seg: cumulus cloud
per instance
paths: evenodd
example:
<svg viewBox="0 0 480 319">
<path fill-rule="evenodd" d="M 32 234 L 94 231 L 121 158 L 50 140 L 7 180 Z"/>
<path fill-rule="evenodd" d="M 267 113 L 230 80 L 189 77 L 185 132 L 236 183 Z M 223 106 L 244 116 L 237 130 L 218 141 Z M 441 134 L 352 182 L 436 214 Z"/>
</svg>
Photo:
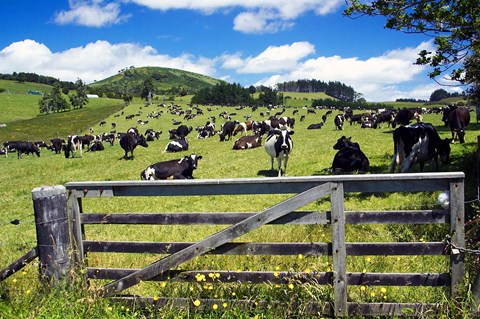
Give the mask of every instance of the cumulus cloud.
<svg viewBox="0 0 480 319">
<path fill-rule="evenodd" d="M 117 24 L 127 20 L 130 15 L 120 15 L 120 5 L 114 2 L 103 4 L 104 0 L 70 0 L 69 3 L 70 9 L 68 10 L 58 12 L 55 16 L 54 21 L 59 24 L 63 25 L 68 24 L 74 24 L 91 27 L 101 27 L 107 25 Z"/>
<path fill-rule="evenodd" d="M 88 83 L 108 77 L 115 74 L 121 69 L 130 66 L 156 66 L 180 69 L 211 76 L 215 76 L 215 61 L 206 58 L 185 54 L 175 57 L 158 53 L 152 46 L 141 46 L 137 44 L 128 43 L 112 44 L 106 41 L 98 41 L 82 46 L 58 52 L 53 52 L 45 45 L 32 40 L 26 40 L 13 43 L 0 51 L 0 73 L 29 72 L 56 77 L 65 81 L 74 81 L 79 78 Z"/>
<path fill-rule="evenodd" d="M 270 33 L 280 31 L 292 27 L 296 18 L 309 11 L 312 11 L 319 15 L 323 15 L 331 13 L 338 9 L 345 2 L 341 0 L 245 0 L 204 0 L 200 1 L 196 0 L 130 0 L 130 2 L 153 9 L 165 11 L 178 9 L 195 10 L 208 14 L 223 10 L 238 9 L 242 11 L 234 18 L 234 29 L 241 32 L 248 33 Z"/>
<path fill-rule="evenodd" d="M 301 79 L 316 79 L 324 81 L 339 81 L 351 86 L 358 92 L 362 93 L 368 101 L 387 101 L 402 97 L 414 97 L 413 94 L 423 94 L 414 98 L 428 98 L 436 85 L 429 82 L 428 87 L 418 85 L 414 92 L 408 92 L 402 89 L 402 85 L 416 80 L 421 77 L 425 77 L 425 67 L 412 64 L 421 49 L 433 50 L 432 42 L 425 42 L 414 48 L 410 47 L 389 51 L 379 56 L 363 60 L 356 57 L 324 56 L 298 61 L 295 67 L 278 74 L 271 75 L 255 83 L 255 85 L 265 85 L 273 87 L 276 83 Z M 263 70 L 268 70 L 268 64 L 274 69 L 277 62 L 273 59 L 266 59 L 267 54 L 262 56 Z M 245 71 L 246 67 L 240 67 L 236 72 L 241 73 Z M 245 60 L 247 61 L 255 61 L 262 55 Z"/>
<path fill-rule="evenodd" d="M 314 53 L 315 49 L 311 43 L 307 42 L 295 42 L 290 45 L 274 46 L 269 46 L 262 52 L 256 56 L 243 59 L 238 55 L 224 56 L 225 61 L 223 65 L 224 68 L 235 68 L 237 73 L 250 73 L 248 74 L 288 71 L 292 70 L 298 67 L 298 62 L 304 58 Z"/>
</svg>

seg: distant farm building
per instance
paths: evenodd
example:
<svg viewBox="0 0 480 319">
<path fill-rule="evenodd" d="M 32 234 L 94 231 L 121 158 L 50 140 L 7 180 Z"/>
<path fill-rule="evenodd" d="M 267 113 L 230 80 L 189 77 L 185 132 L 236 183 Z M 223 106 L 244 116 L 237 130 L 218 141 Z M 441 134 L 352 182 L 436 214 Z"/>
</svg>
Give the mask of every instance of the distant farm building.
<svg viewBox="0 0 480 319">
<path fill-rule="evenodd" d="M 26 93 L 28 94 L 35 95 L 42 95 L 42 92 L 34 90 L 30 90 Z"/>
<path fill-rule="evenodd" d="M 96 94 L 87 94 L 87 98 L 98 98 L 100 97 Z"/>
</svg>

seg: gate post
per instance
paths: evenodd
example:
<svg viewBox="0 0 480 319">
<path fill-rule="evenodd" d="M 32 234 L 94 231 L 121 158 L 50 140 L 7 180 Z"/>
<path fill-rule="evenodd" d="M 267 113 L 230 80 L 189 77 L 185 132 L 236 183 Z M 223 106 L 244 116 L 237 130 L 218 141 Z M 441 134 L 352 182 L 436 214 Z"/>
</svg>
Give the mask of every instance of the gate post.
<svg viewBox="0 0 480 319">
<path fill-rule="evenodd" d="M 52 283 L 56 286 L 63 278 L 68 276 L 73 264 L 71 251 L 69 219 L 67 213 L 67 207 L 66 188 L 60 184 L 56 186 L 45 186 L 36 188 L 32 190 L 32 194 L 36 227 L 40 277 L 46 283 Z"/>
</svg>

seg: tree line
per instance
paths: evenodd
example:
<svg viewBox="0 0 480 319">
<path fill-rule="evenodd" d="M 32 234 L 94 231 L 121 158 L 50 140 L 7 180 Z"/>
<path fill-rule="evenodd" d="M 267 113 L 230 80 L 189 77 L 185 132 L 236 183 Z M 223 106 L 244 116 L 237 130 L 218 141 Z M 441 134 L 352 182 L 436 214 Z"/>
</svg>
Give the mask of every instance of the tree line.
<svg viewBox="0 0 480 319">
<path fill-rule="evenodd" d="M 358 100 L 360 96 L 353 88 L 342 83 L 337 81 L 333 81 L 325 82 L 319 80 L 313 79 L 303 79 L 295 81 L 290 81 L 276 84 L 276 88 L 280 91 L 285 92 L 299 92 L 306 93 L 323 92 L 328 95 L 334 98 L 344 101 L 353 102 Z"/>
<path fill-rule="evenodd" d="M 231 83 L 222 82 L 216 84 L 214 87 L 201 89 L 191 98 L 191 103 L 195 104 L 210 105 L 239 106 L 239 105 L 246 106 L 251 106 L 258 105 L 262 106 L 277 105 L 283 105 L 283 94 L 272 88 L 264 86 L 244 88 L 239 83 Z M 258 98 L 254 98 L 254 94 L 258 92 Z"/>
<path fill-rule="evenodd" d="M 68 81 L 60 81 L 59 79 L 49 76 L 39 75 L 35 73 L 21 72 L 14 72 L 11 74 L 0 74 L 0 80 L 7 80 L 16 81 L 20 83 L 29 82 L 49 85 L 53 86 L 58 83 L 61 89 L 71 90 L 75 89 L 75 83 Z"/>
<path fill-rule="evenodd" d="M 75 93 L 68 95 L 69 101 L 66 100 L 62 94 L 61 86 L 59 82 L 54 83 L 52 89 L 50 93 L 44 93 L 42 97 L 38 102 L 40 114 L 45 114 L 56 113 L 66 111 L 72 108 L 75 109 L 80 109 L 84 106 L 89 102 L 88 97 L 86 93 L 86 86 L 82 80 L 78 79 L 74 84 L 73 88 Z"/>
</svg>

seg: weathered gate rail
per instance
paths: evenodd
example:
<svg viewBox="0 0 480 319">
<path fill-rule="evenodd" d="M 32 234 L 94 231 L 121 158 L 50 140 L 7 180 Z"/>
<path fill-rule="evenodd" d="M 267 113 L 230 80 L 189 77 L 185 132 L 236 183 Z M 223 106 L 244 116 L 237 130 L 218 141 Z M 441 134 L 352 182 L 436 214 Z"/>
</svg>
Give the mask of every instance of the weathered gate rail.
<svg viewBox="0 0 480 319">
<path fill-rule="evenodd" d="M 104 287 L 104 295 L 117 298 L 120 292 L 142 281 L 153 280 L 194 281 L 194 276 L 207 270 L 179 270 L 173 269 L 197 256 L 205 254 L 232 254 L 239 255 L 252 254 L 279 255 L 332 256 L 333 272 L 294 273 L 267 271 L 262 272 L 218 271 L 223 282 L 287 282 L 287 278 L 332 285 L 334 294 L 333 303 L 303 305 L 312 312 L 330 316 L 366 315 L 419 316 L 436 310 L 436 304 L 404 303 L 366 303 L 348 302 L 347 297 L 347 285 L 418 286 L 450 286 L 451 296 L 456 297 L 465 274 L 464 257 L 463 252 L 452 249 L 444 242 L 352 243 L 345 240 L 345 228 L 347 224 L 450 224 L 450 239 L 452 244 L 458 247 L 465 247 L 464 230 L 464 174 L 460 172 L 446 173 L 390 174 L 236 179 L 152 181 L 73 182 L 57 189 L 38 188 L 33 191 L 36 215 L 44 211 L 56 211 L 67 215 L 69 222 L 69 238 L 55 238 L 57 247 L 65 247 L 60 243 L 67 240 L 74 249 L 74 261 L 83 263 L 83 257 L 89 252 L 117 252 L 169 254 L 142 269 L 117 269 L 94 267 L 87 267 L 87 277 L 94 279 L 108 279 L 115 280 Z M 127 214 L 123 213 L 89 213 L 84 210 L 82 199 L 124 196 L 180 196 L 239 195 L 244 194 L 294 194 L 294 196 L 261 212 L 255 213 L 214 213 L 208 212 Z M 85 236 L 84 227 L 89 224 L 154 224 L 158 225 L 185 224 L 228 224 L 227 228 L 196 243 L 172 242 L 129 242 L 89 241 Z M 369 211 L 345 212 L 344 207 L 344 193 L 432 192 L 436 191 L 450 191 L 450 206 L 447 210 Z M 445 255 L 450 257 L 450 271 L 446 273 L 348 273 L 346 267 L 346 255 Z M 240 243 L 231 241 L 266 224 L 332 224 L 332 242 L 294 243 Z M 326 196 L 330 196 L 331 212 L 298 211 L 304 206 Z M 152 298 L 134 298 L 136 302 L 142 301 L 159 305 L 172 302 L 181 306 L 189 306 L 189 300 L 184 298 L 164 298 L 154 302 Z M 70 263 L 52 262 L 55 258 L 62 261 L 65 254 L 51 249 L 46 263 L 39 252 L 41 265 L 61 267 Z M 66 201 L 57 201 L 67 207 L 51 207 L 45 210 L 38 202 L 44 200 L 47 195 L 49 205 L 56 202 L 52 197 L 66 197 Z M 236 300 L 236 306 L 252 307 L 252 302 Z M 210 305 L 216 300 L 203 300 L 202 306 Z M 65 220 L 60 216 L 49 216 L 50 220 Z M 49 271 L 58 275 L 67 271 Z"/>
</svg>

